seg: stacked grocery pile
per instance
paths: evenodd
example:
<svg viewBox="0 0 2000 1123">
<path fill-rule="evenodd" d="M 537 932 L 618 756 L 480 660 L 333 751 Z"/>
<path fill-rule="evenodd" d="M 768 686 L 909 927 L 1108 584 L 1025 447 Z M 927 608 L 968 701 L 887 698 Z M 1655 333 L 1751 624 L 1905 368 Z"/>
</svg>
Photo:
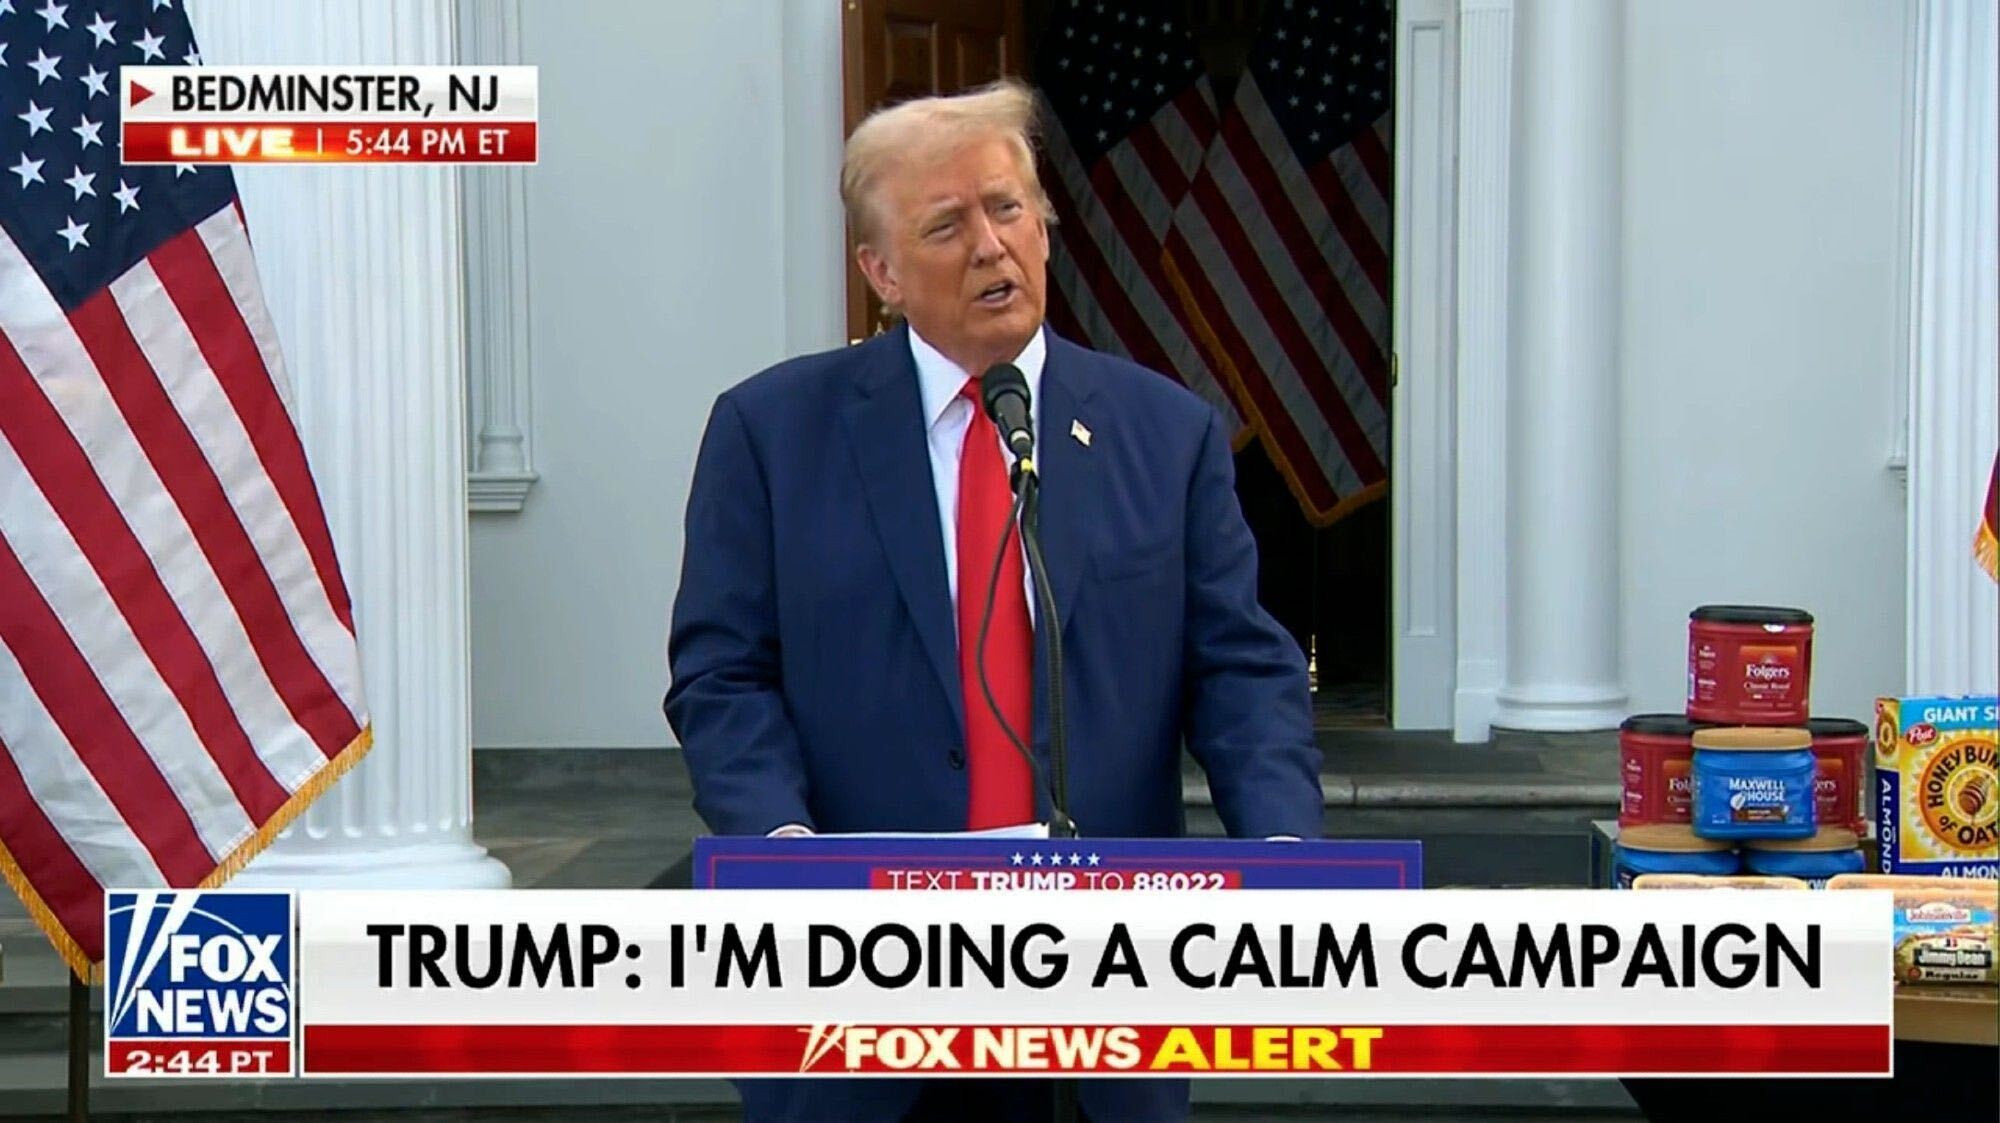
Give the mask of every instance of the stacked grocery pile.
<svg viewBox="0 0 2000 1123">
<path fill-rule="evenodd" d="M 1771 887 L 1823 886 L 1830 877 L 1864 869 L 1866 725 L 1847 719 L 1811 719 L 1809 705 L 1813 618 L 1801 609 L 1706 605 L 1690 613 L 1687 704 L 1684 714 L 1641 714 L 1625 721 L 1620 735 L 1623 794 L 1614 882 L 1622 889 L 1647 874 L 1733 878 L 1725 884 Z"/>
<path fill-rule="evenodd" d="M 1620 736 L 1623 793 L 1612 879 L 1616 888 L 1882 888 L 1896 893 L 1897 978 L 1907 983 L 2000 981 L 1995 915 L 2000 896 L 2000 771 L 1996 771 L 1996 698 L 1883 698 L 1877 703 L 1875 781 L 1868 781 L 1868 728 L 1857 721 L 1809 716 L 1813 618 L 1801 609 L 1706 605 L 1690 614 L 1686 712 L 1638 715 L 1624 722 Z M 1863 838 L 1875 834 L 1881 875 L 1864 874 Z"/>
</svg>

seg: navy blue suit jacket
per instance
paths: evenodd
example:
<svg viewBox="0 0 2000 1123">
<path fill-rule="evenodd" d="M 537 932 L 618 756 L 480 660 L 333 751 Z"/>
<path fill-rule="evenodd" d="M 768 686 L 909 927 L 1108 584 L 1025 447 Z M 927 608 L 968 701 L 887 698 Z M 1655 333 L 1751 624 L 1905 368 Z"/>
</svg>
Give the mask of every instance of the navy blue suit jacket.
<svg viewBox="0 0 2000 1123">
<path fill-rule="evenodd" d="M 823 832 L 963 829 L 968 810 L 955 624 L 916 372 L 905 326 L 853 347 L 789 361 L 756 375 L 718 398 L 699 455 L 686 517 L 686 548 L 668 648 L 672 679 L 664 709 L 686 753 L 697 811 L 718 834 L 761 834 L 793 821 Z M 1304 659 L 1289 635 L 1256 603 L 1256 550 L 1235 496 L 1229 436 L 1212 408 L 1169 378 L 1050 335 L 1040 390 L 1041 538 L 1064 641 L 1070 811 L 1085 836 L 1170 837 L 1184 832 L 1180 762 L 1183 745 L 1205 769 L 1219 815 L 1232 836 L 1319 835 L 1323 813 Z M 749 1118 L 899 1119 L 916 1090 L 908 1081 L 745 1082 Z M 1186 1111 L 1184 1081 L 1086 1082 L 1083 1103 L 1094 1121 L 1173 1118 Z M 1038 636 L 1033 747 L 1047 766 L 1046 670 Z M 990 560 L 960 559 L 960 580 L 982 581 Z M 1090 431 L 1088 445 L 1072 436 L 1073 421 Z"/>
</svg>

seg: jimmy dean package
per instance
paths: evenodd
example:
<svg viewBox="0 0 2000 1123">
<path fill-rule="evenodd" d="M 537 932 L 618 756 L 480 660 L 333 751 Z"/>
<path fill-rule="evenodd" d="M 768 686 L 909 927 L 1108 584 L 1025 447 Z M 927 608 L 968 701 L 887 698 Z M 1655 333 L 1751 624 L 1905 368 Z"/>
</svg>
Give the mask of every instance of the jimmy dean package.
<svg viewBox="0 0 2000 1123">
<path fill-rule="evenodd" d="M 1855 874 L 1841 874 L 1829 879 L 1828 890 L 1885 889 L 1893 893 L 1894 974 L 1899 984 L 1993 984 L 2000 981 L 2000 922 L 1996 922 L 1996 911 L 2000 911 L 2000 886 L 1986 880 Z"/>
<path fill-rule="evenodd" d="M 2000 875 L 2000 767 L 1996 767 L 1996 727 L 2000 725 L 2000 700 L 1992 696 L 1878 698 L 1876 718 L 1876 799 L 1881 872 L 1992 879 Z"/>
</svg>

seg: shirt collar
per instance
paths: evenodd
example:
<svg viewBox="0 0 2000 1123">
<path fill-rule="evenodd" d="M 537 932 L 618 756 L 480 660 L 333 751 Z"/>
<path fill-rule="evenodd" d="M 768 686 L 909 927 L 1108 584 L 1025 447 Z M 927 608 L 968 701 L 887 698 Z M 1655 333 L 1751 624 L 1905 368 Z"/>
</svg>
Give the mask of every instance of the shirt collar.
<svg viewBox="0 0 2000 1123">
<path fill-rule="evenodd" d="M 917 371 L 926 427 L 935 426 L 946 409 L 959 394 L 970 375 L 933 347 L 912 328 L 909 332 L 910 345 Z M 1029 389 L 1031 402 L 1038 407 L 1040 402 L 1040 382 L 1047 351 L 1044 329 L 1038 329 L 1012 362 L 1023 373 Z"/>
</svg>

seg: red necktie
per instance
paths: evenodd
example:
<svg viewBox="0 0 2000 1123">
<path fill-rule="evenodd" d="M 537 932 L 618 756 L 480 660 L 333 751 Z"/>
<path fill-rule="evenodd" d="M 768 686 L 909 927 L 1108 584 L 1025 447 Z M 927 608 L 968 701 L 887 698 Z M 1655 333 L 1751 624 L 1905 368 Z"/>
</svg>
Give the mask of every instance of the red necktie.
<svg viewBox="0 0 2000 1123">
<path fill-rule="evenodd" d="M 978 379 L 969 379 L 960 393 L 972 403 L 974 413 L 962 446 L 959 475 L 956 538 L 959 660 L 965 715 L 969 805 L 968 830 L 1031 822 L 1034 812 L 1032 774 L 987 704 L 975 655 L 995 556 L 1004 533 L 1010 542 L 1002 560 L 985 647 L 985 679 L 1008 724 L 1025 744 L 1031 736 L 1032 630 L 1025 596 L 1021 547 L 1008 516 L 1013 498 L 996 428 L 980 407 Z"/>
</svg>

